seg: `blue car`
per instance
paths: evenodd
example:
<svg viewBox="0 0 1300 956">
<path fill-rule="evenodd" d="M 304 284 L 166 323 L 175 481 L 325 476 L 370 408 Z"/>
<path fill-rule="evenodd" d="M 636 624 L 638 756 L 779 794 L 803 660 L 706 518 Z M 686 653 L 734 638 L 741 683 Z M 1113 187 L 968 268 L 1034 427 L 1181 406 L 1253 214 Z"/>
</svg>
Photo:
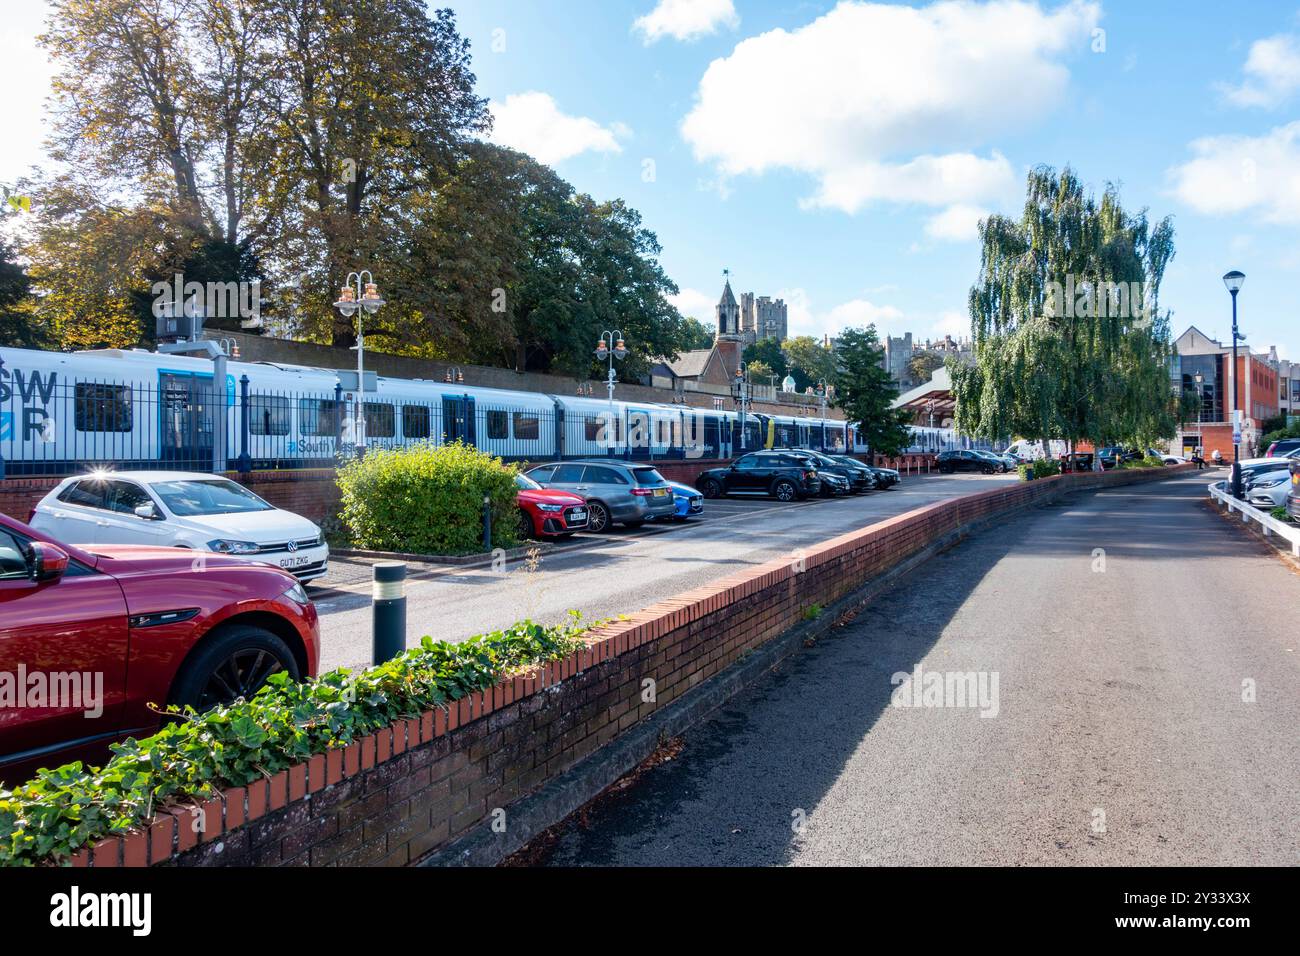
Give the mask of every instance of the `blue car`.
<svg viewBox="0 0 1300 956">
<path fill-rule="evenodd" d="M 675 482 L 669 482 L 674 499 L 675 510 L 672 520 L 683 520 L 701 515 L 703 511 L 703 496 L 701 492 L 690 486 Z"/>
</svg>

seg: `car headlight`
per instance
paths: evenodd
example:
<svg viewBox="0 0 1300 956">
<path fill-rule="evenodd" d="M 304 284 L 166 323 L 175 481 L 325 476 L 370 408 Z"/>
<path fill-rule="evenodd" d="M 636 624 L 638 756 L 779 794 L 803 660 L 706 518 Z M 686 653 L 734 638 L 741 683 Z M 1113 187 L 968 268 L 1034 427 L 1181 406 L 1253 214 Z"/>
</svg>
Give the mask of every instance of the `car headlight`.
<svg viewBox="0 0 1300 956">
<path fill-rule="evenodd" d="M 288 598 L 298 604 L 305 607 L 311 604 L 311 600 L 307 594 L 301 583 L 296 581 L 282 593 L 282 596 Z"/>
<path fill-rule="evenodd" d="M 539 503 L 537 506 L 540 511 L 551 513 L 559 512 L 563 510 L 563 506 L 561 505 L 549 503 Z"/>
<path fill-rule="evenodd" d="M 207 549 L 213 552 L 224 554 L 250 554 L 258 552 L 259 546 L 253 542 L 223 539 L 215 539 L 206 543 Z"/>
<path fill-rule="evenodd" d="M 1253 487 L 1262 489 L 1275 487 L 1288 481 L 1290 479 L 1284 478 L 1278 478 L 1258 482 L 1253 485 Z"/>
</svg>

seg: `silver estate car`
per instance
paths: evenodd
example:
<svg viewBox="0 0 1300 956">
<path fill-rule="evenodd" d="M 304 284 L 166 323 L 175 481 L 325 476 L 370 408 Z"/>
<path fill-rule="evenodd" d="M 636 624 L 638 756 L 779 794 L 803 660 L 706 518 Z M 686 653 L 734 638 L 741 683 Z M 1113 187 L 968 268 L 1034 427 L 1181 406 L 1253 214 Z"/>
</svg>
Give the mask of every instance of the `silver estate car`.
<svg viewBox="0 0 1300 956">
<path fill-rule="evenodd" d="M 545 487 L 576 493 L 588 500 L 588 531 L 604 532 L 615 522 L 634 528 L 649 520 L 672 516 L 676 510 L 670 485 L 651 464 L 605 460 L 580 460 L 540 465 L 526 471 L 527 476 Z"/>
</svg>

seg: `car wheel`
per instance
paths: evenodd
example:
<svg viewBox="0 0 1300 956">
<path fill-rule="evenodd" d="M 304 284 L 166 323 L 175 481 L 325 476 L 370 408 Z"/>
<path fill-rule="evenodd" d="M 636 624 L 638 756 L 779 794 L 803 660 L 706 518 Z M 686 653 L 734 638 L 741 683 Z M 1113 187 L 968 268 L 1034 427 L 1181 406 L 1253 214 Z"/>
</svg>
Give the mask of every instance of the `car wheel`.
<svg viewBox="0 0 1300 956">
<path fill-rule="evenodd" d="M 533 537 L 536 532 L 532 519 L 526 510 L 520 509 L 519 513 L 518 534 L 523 540 L 527 540 Z"/>
<path fill-rule="evenodd" d="M 721 497 L 722 493 L 722 486 L 716 479 L 707 479 L 698 487 L 706 499 L 715 499 Z"/>
<path fill-rule="evenodd" d="M 604 505 L 598 502 L 588 502 L 588 530 L 594 533 L 602 533 L 609 529 L 610 519 L 608 510 Z"/>
<path fill-rule="evenodd" d="M 778 481 L 773 489 L 773 496 L 779 500 L 784 502 L 788 502 L 793 500 L 799 495 L 793 483 L 786 481 Z"/>
<path fill-rule="evenodd" d="M 301 678 L 298 663 L 286 644 L 274 634 L 262 628 L 248 625 L 234 625 L 218 629 L 183 666 L 174 684 L 169 702 L 183 706 L 188 705 L 201 712 L 219 704 L 226 704 L 240 697 L 247 699 L 263 686 L 272 674 L 286 672 L 295 680 Z"/>
</svg>

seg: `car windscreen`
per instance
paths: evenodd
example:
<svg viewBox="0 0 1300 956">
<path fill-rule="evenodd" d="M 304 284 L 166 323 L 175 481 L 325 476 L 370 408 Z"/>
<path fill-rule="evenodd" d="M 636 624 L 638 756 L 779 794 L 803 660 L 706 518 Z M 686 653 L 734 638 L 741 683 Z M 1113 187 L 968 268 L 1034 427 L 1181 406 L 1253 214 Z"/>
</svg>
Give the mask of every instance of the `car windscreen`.
<svg viewBox="0 0 1300 956">
<path fill-rule="evenodd" d="M 516 488 L 528 490 L 534 490 L 541 489 L 542 486 L 532 479 L 525 475 L 518 473 L 515 477 Z"/>
<path fill-rule="evenodd" d="M 209 480 L 178 480 L 151 483 L 150 487 L 162 500 L 170 512 L 179 517 L 216 515 L 273 510 L 272 506 L 251 492 L 232 481 L 216 478 Z"/>
<path fill-rule="evenodd" d="M 665 480 L 659 472 L 655 468 L 649 467 L 637 467 L 632 469 L 635 478 L 638 485 L 644 486 L 648 485 L 665 484 Z"/>
</svg>

